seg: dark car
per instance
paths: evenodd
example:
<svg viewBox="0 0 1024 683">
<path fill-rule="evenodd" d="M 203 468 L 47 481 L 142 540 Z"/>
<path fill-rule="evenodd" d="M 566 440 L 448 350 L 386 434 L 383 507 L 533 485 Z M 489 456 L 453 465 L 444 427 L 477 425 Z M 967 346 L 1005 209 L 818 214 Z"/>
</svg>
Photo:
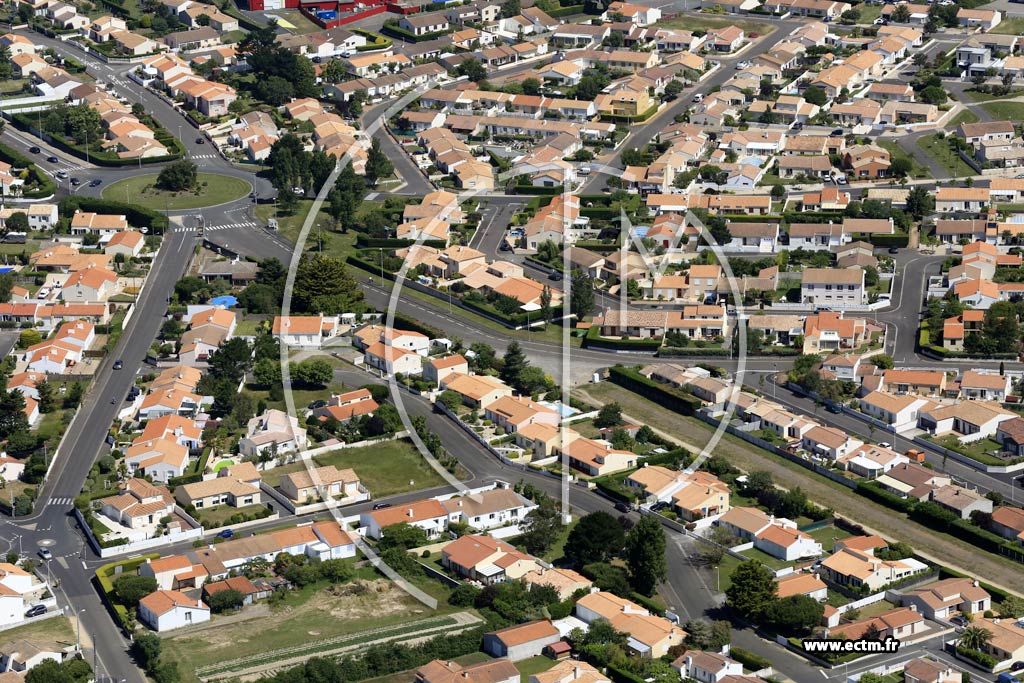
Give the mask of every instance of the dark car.
<svg viewBox="0 0 1024 683">
<path fill-rule="evenodd" d="M 231 539 L 234 535 L 233 530 L 229 529 L 225 529 L 216 534 L 216 537 L 227 539 Z"/>
<path fill-rule="evenodd" d="M 37 146 L 31 146 L 29 150 L 31 154 L 36 154 L 40 153 L 41 149 Z"/>
<path fill-rule="evenodd" d="M 550 274 L 549 273 L 548 279 L 554 281 L 560 281 L 564 278 L 563 277 L 560 273 L 554 272 Z"/>
<path fill-rule="evenodd" d="M 842 410 L 840 406 L 835 403 L 830 401 L 825 403 L 825 408 L 827 412 L 835 414 L 841 414 Z"/>
<path fill-rule="evenodd" d="M 322 399 L 318 400 L 315 400 L 308 405 L 308 409 L 313 410 L 320 408 L 327 407 L 327 401 Z"/>
<path fill-rule="evenodd" d="M 123 360 L 119 359 L 114 362 L 113 367 L 114 370 L 119 370 L 123 368 Z"/>
<path fill-rule="evenodd" d="M 832 136 L 843 136 L 847 133 L 844 129 L 840 129 L 836 128 L 838 129 L 834 129 L 831 133 Z"/>
<path fill-rule="evenodd" d="M 26 617 L 29 618 L 40 616 L 46 613 L 47 609 L 45 605 L 39 604 L 29 609 L 25 614 Z"/>
<path fill-rule="evenodd" d="M 91 181 L 90 180 L 89 187 L 95 187 L 99 186 L 102 182 L 103 181 L 99 179 L 95 179 Z"/>
<path fill-rule="evenodd" d="M 374 510 L 378 510 L 387 508 L 391 507 L 391 503 L 382 502 L 381 503 L 377 503 L 373 505 L 372 509 Z"/>
<path fill-rule="evenodd" d="M 76 177 L 72 177 L 71 179 L 70 177 L 70 183 L 75 186 L 77 186 L 81 184 L 81 180 L 80 179 Z"/>
<path fill-rule="evenodd" d="M 46 158 L 49 163 L 59 163 L 59 159 L 55 156 L 50 156 Z"/>
<path fill-rule="evenodd" d="M 1024 669 L 1024 661 L 1014 661 L 1009 670 L 1015 672 Z"/>
<path fill-rule="evenodd" d="M 615 503 L 615 510 L 623 513 L 627 513 L 631 511 L 631 506 L 627 503 L 620 501 Z"/>
<path fill-rule="evenodd" d="M 888 253 L 891 254 L 896 255 L 894 254 L 899 254 L 899 248 L 895 247 L 891 247 L 888 249 Z"/>
</svg>

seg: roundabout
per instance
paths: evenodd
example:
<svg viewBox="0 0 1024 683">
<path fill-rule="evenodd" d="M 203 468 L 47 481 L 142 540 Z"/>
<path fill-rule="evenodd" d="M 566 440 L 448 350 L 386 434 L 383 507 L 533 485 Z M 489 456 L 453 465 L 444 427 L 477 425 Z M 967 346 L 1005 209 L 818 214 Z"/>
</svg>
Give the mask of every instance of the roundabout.
<svg viewBox="0 0 1024 683">
<path fill-rule="evenodd" d="M 104 188 L 101 194 L 103 199 L 141 205 L 151 209 L 169 211 L 199 209 L 226 204 L 245 198 L 254 189 L 248 181 L 236 177 L 210 173 L 198 173 L 196 188 L 179 191 L 162 190 L 156 186 L 158 174 L 151 173 L 131 177 L 116 181 Z"/>
</svg>

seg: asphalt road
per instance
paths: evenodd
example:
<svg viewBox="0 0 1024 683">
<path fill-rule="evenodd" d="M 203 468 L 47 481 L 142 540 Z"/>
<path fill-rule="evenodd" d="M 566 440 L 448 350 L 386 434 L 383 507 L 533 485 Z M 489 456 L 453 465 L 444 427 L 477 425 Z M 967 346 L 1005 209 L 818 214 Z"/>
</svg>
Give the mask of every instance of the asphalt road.
<svg viewBox="0 0 1024 683">
<path fill-rule="evenodd" d="M 379 125 L 373 132 L 372 137 L 380 142 L 382 151 L 392 163 L 398 176 L 405 184 L 397 191 L 402 194 L 417 196 L 421 197 L 436 189 L 417 165 L 398 143 L 391 133 L 386 125 Z M 362 117 L 362 130 L 367 130 L 373 125 L 378 122 L 386 124 L 386 119 L 395 113 L 396 102 L 387 101 L 366 109 Z"/>
</svg>

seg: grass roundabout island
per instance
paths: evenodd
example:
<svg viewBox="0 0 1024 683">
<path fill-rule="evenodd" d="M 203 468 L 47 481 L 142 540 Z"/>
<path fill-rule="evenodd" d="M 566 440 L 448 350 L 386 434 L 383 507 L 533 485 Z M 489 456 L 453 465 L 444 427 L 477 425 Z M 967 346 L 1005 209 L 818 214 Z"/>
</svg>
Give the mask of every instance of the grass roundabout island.
<svg viewBox="0 0 1024 683">
<path fill-rule="evenodd" d="M 104 199 L 140 205 L 155 210 L 182 210 L 209 207 L 227 203 L 246 197 L 252 190 L 251 183 L 236 177 L 207 173 L 194 173 L 194 182 L 190 184 L 186 182 L 169 184 L 160 182 L 163 172 L 159 175 L 154 173 L 134 176 L 117 181 L 104 188 L 101 195 Z"/>
</svg>

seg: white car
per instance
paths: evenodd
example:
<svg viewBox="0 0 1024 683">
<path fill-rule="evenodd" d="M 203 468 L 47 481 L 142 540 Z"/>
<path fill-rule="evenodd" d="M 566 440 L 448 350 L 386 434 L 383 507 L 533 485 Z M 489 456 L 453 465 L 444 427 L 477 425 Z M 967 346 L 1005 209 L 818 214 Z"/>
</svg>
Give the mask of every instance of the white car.
<svg viewBox="0 0 1024 683">
<path fill-rule="evenodd" d="M 879 442 L 879 446 L 883 448 L 891 448 L 891 444 L 888 442 L 886 442 L 882 441 L 884 442 Z"/>
<path fill-rule="evenodd" d="M 700 93 L 698 93 L 693 96 L 692 101 L 692 102 L 696 103 L 700 103 L 704 99 L 704 95 Z"/>
<path fill-rule="evenodd" d="M 742 61 L 738 63 L 735 65 L 736 70 L 742 70 L 750 67 L 751 63 L 748 61 Z"/>
</svg>

